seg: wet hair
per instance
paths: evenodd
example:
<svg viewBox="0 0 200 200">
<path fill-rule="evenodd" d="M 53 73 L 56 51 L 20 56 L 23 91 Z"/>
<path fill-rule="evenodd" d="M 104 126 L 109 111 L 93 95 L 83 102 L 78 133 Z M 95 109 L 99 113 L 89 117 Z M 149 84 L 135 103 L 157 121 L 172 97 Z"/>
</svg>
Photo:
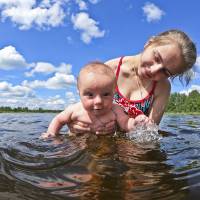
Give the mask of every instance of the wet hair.
<svg viewBox="0 0 200 200">
<path fill-rule="evenodd" d="M 171 77 L 172 79 L 178 76 L 180 81 L 183 83 L 183 80 L 185 80 L 187 86 L 191 80 L 194 74 L 191 68 L 192 68 L 196 61 L 197 56 L 196 47 L 192 40 L 182 31 L 174 29 L 173 29 L 161 33 L 156 36 L 154 36 L 150 39 L 148 45 L 146 46 L 154 45 L 158 46 L 172 43 L 176 43 L 179 47 L 181 51 L 183 60 L 182 64 L 183 66 L 183 72 L 174 76 L 175 77 Z"/>
<path fill-rule="evenodd" d="M 113 82 L 114 89 L 116 85 L 116 77 L 114 71 L 107 65 L 101 62 L 97 61 L 93 61 L 89 63 L 84 66 L 80 71 L 77 79 L 77 84 L 79 88 L 80 81 L 80 77 L 81 77 L 86 73 L 93 73 L 95 75 L 99 74 L 104 76 L 108 76 Z"/>
</svg>

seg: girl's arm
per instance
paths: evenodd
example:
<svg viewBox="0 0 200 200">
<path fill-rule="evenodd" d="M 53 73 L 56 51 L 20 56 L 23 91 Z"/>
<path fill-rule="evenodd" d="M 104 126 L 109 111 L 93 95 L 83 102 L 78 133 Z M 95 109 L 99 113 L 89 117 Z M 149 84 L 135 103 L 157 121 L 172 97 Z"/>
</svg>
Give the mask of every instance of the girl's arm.
<svg viewBox="0 0 200 200">
<path fill-rule="evenodd" d="M 115 72 L 119 63 L 120 59 L 121 58 L 114 58 L 116 59 L 112 59 L 105 62 L 106 66 L 107 65 Z"/>
<path fill-rule="evenodd" d="M 170 83 L 168 79 L 161 81 L 160 83 L 159 81 L 158 84 L 156 86 L 154 99 L 149 113 L 149 119 L 150 119 L 155 123 L 156 123 L 158 126 L 161 120 L 168 102 L 170 94 L 171 87 Z"/>
<path fill-rule="evenodd" d="M 130 118 L 119 105 L 115 104 L 114 103 L 113 110 L 116 116 L 117 120 L 117 122 L 119 126 L 122 130 L 126 132 L 130 132 L 130 131 L 135 129 L 136 122 L 134 118 Z"/>
</svg>

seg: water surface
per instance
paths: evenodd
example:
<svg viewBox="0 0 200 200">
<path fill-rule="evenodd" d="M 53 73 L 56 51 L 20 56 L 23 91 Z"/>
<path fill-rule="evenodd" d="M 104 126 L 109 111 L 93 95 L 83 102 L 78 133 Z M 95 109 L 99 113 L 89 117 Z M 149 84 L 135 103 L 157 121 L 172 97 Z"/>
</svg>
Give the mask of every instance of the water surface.
<svg viewBox="0 0 200 200">
<path fill-rule="evenodd" d="M 55 139 L 45 140 L 40 140 L 40 134 L 46 130 L 49 123 L 55 114 L 5 113 L 0 113 L 0 200 L 45 200 L 49 199 L 58 200 L 71 199 L 120 200 L 173 199 L 177 200 L 187 199 L 192 200 L 199 199 L 200 193 L 200 116 L 195 116 L 183 115 L 185 116 L 165 115 L 161 124 L 159 133 L 161 137 L 159 141 L 146 144 L 131 140 L 122 136 L 120 137 L 103 136 L 99 137 L 84 135 L 76 138 L 67 136 L 65 133 Z M 63 134 L 67 131 L 63 129 Z"/>
</svg>

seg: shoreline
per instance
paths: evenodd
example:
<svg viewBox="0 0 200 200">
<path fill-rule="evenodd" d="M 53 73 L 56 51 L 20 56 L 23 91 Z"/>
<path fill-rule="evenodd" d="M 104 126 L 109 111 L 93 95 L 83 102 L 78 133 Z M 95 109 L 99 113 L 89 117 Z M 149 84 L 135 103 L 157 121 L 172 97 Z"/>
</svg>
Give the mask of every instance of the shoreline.
<svg viewBox="0 0 200 200">
<path fill-rule="evenodd" d="M 58 113 L 62 111 L 63 110 L 45 110 L 41 111 L 37 110 L 32 110 L 34 111 L 0 111 L 0 113 Z M 200 115 L 200 112 L 165 112 L 164 115 Z"/>
</svg>

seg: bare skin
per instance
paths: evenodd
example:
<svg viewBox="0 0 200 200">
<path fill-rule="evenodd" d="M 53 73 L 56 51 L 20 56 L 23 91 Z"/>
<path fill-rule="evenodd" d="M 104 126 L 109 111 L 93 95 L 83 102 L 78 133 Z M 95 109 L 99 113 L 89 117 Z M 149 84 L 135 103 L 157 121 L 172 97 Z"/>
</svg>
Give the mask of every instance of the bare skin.
<svg viewBox="0 0 200 200">
<path fill-rule="evenodd" d="M 178 74 L 182 72 L 181 64 L 182 62 L 181 52 L 177 45 L 173 44 L 169 44 L 169 45 L 149 47 L 142 52 L 144 53 L 133 56 L 128 56 L 124 58 L 121 68 L 118 80 L 118 87 L 121 93 L 127 98 L 131 100 L 137 100 L 146 97 L 152 88 L 153 81 L 156 81 L 157 83 L 154 93 L 154 99 L 150 109 L 148 117 L 157 124 L 159 124 L 161 120 L 165 110 L 170 94 L 171 87 L 170 83 L 168 79 L 170 76 Z M 117 67 L 120 58 L 116 58 L 105 63 L 115 71 Z M 137 83 L 138 79 L 140 84 L 141 85 L 134 84 L 132 83 Z"/>
<path fill-rule="evenodd" d="M 47 132 L 42 134 L 42 138 L 54 137 L 59 134 L 61 128 L 65 125 L 67 125 L 75 121 L 80 123 L 87 124 L 89 129 L 83 133 L 87 132 L 97 134 L 103 134 L 114 133 L 117 129 L 118 125 L 123 131 L 128 132 L 135 128 L 135 120 L 132 118 L 130 118 L 125 114 L 123 109 L 118 105 L 112 102 L 116 82 L 115 78 L 114 73 L 110 70 L 112 77 L 107 74 L 103 74 L 86 72 L 82 72 L 79 78 L 78 87 L 80 95 L 81 102 L 68 106 L 65 110 L 57 115 L 51 122 L 48 128 Z M 72 134 L 74 132 L 71 130 Z M 104 67 L 107 69 L 107 66 Z M 105 127 L 109 127 L 108 129 Z"/>
<path fill-rule="evenodd" d="M 167 45 L 159 46 L 151 45 L 153 46 L 147 44 L 143 52 L 139 54 L 132 56 L 127 56 L 123 58 L 123 63 L 122 63 L 117 83 L 119 89 L 122 94 L 127 98 L 131 100 L 138 100 L 146 97 L 151 90 L 153 85 L 153 81 L 157 81 L 156 87 L 154 93 L 154 98 L 151 107 L 150 107 L 148 116 L 140 115 L 135 118 L 136 123 L 148 123 L 152 121 L 159 125 L 165 110 L 170 94 L 171 86 L 168 78 L 175 75 L 179 74 L 185 70 L 182 66 L 182 62 L 181 51 L 177 45 L 172 43 Z M 75 132 L 83 132 L 90 129 L 89 124 L 80 123 L 75 121 L 73 123 L 69 124 L 69 128 Z M 105 63 L 116 73 L 116 70 L 119 63 L 120 58 L 116 58 L 111 60 L 110 60 Z M 107 130 L 111 129 L 113 124 L 111 122 L 107 124 Z M 137 83 L 137 82 L 139 82 L 139 87 Z"/>
</svg>

